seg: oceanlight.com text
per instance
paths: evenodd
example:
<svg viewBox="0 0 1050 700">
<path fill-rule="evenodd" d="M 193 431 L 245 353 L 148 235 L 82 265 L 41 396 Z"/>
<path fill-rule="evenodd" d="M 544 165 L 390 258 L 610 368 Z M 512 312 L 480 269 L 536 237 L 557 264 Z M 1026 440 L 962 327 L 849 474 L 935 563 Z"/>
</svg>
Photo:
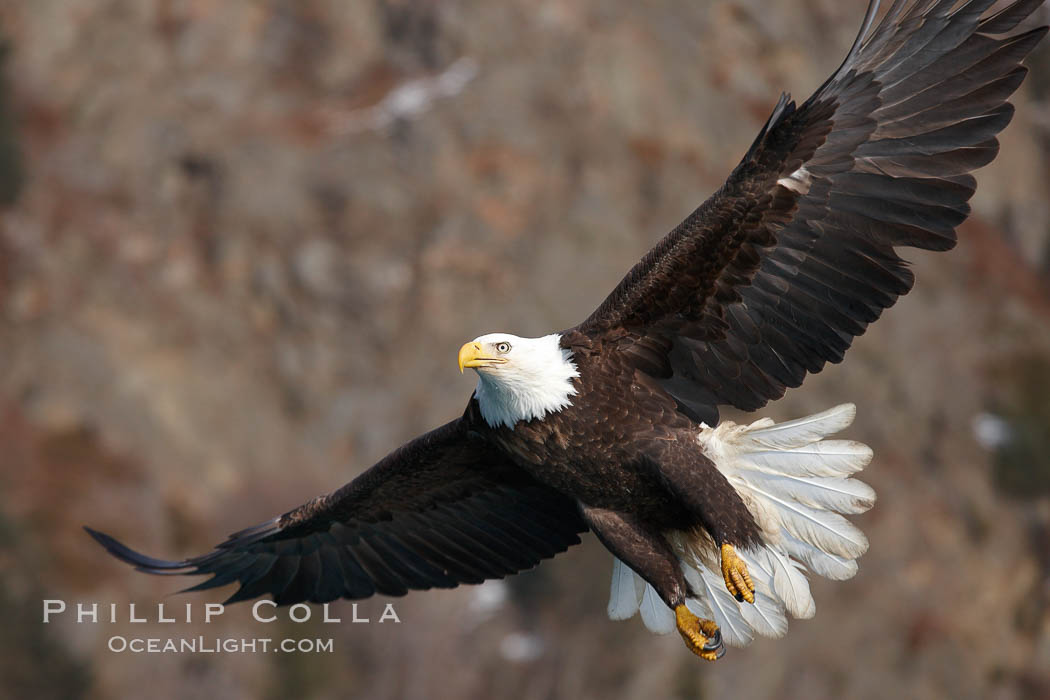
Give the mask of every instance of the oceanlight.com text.
<svg viewBox="0 0 1050 700">
<path fill-rule="evenodd" d="M 114 635 L 107 641 L 107 648 L 114 653 L 148 654 L 155 653 L 334 653 L 334 639 L 286 638 L 282 639 L 262 638 L 227 638 L 202 636 L 178 638 L 154 638 Z"/>
</svg>

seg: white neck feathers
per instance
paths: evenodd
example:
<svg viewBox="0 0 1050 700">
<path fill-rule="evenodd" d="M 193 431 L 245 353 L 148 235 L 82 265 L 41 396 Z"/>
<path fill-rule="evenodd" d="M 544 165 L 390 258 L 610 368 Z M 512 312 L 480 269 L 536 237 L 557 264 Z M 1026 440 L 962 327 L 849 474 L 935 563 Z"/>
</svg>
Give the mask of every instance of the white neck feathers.
<svg viewBox="0 0 1050 700">
<path fill-rule="evenodd" d="M 548 414 L 559 411 L 573 404 L 570 397 L 578 393 L 571 379 L 580 376 L 572 357 L 571 351 L 560 346 L 558 333 L 538 338 L 522 338 L 505 334 L 490 334 L 476 339 L 483 342 L 509 341 L 512 347 L 505 364 L 479 370 L 479 381 L 475 393 L 483 418 L 492 427 L 506 426 L 513 427 L 518 421 L 542 418 Z"/>
</svg>

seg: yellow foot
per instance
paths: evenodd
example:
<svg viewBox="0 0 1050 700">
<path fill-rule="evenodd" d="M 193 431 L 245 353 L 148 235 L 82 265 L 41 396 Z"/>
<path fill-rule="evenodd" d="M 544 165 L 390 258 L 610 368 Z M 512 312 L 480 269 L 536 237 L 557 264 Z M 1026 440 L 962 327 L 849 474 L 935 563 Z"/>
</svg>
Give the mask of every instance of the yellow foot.
<svg viewBox="0 0 1050 700">
<path fill-rule="evenodd" d="M 746 566 L 730 544 L 722 544 L 721 549 L 721 567 L 727 589 L 739 602 L 747 601 L 749 603 L 754 603 L 754 596 L 755 588 Z"/>
<path fill-rule="evenodd" d="M 719 628 L 713 621 L 699 618 L 683 604 L 677 606 L 675 610 L 677 627 L 686 644 L 687 648 L 698 656 L 706 660 L 713 661 L 724 655 L 725 649 Z"/>
</svg>

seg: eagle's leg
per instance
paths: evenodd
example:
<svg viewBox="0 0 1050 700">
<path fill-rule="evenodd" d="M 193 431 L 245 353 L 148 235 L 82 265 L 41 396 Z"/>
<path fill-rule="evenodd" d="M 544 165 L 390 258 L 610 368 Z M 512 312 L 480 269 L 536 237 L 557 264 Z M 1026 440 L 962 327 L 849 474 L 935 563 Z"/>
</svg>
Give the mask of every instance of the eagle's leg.
<svg viewBox="0 0 1050 700">
<path fill-rule="evenodd" d="M 657 443 L 653 467 L 666 488 L 692 513 L 720 547 L 721 568 L 727 590 L 740 602 L 754 603 L 755 588 L 745 563 L 736 552 L 736 547 L 761 544 L 761 536 L 757 523 L 739 494 L 712 462 L 700 450 L 692 433 L 685 433 L 676 440 Z"/>
<path fill-rule="evenodd" d="M 674 610 L 678 630 L 690 651 L 704 659 L 713 661 L 725 654 L 725 648 L 716 622 L 696 617 L 685 605 L 686 597 L 696 593 L 689 589 L 676 556 L 662 534 L 631 515 L 607 509 L 589 507 L 581 504 L 581 512 L 585 520 L 603 545 L 650 584 L 670 608 Z"/>
</svg>

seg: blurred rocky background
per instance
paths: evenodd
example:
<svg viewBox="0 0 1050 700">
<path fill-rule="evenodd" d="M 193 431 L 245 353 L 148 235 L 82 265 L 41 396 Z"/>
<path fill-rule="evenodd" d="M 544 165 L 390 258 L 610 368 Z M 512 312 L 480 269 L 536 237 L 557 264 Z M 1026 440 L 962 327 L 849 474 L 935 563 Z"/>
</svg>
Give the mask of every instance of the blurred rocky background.
<svg viewBox="0 0 1050 700">
<path fill-rule="evenodd" d="M 1034 55 L 998 160 L 980 172 L 973 214 L 951 254 L 912 253 L 917 288 L 855 344 L 845 364 L 827 369 L 763 413 L 783 419 L 853 400 L 860 412 L 848 436 L 872 444 L 877 458 L 863 475 L 880 493 L 875 510 L 857 519 L 872 541 L 856 580 L 814 583 L 817 618 L 793 623 L 787 638 L 731 652 L 715 666 L 693 659 L 677 637 L 653 637 L 637 619 L 616 624 L 605 619 L 610 558 L 593 539 L 533 572 L 486 586 L 416 594 L 394 602 L 402 624 L 376 624 L 384 600 L 359 605 L 372 624 L 351 624 L 349 603 L 332 605 L 344 624 L 255 623 L 243 604 L 206 626 L 199 611 L 224 592 L 168 597 L 184 582 L 140 575 L 103 554 L 79 528 L 88 523 L 151 553 L 173 558 L 205 551 L 225 536 L 344 483 L 401 442 L 458 414 L 474 383 L 455 368 L 460 343 L 491 329 L 533 335 L 573 325 L 590 312 L 636 260 L 719 184 L 752 140 L 782 89 L 804 98 L 839 63 L 864 15 L 861 0 L 712 1 L 505 0 L 0 0 L 0 696 L 15 698 L 751 698 L 1044 698 L 1050 689 L 1050 43 Z M 110 636 L 195 636 L 334 638 L 331 654 L 120 654 L 106 649 Z M 118 604 L 118 623 L 40 622 L 44 598 Z M 157 624 L 156 603 L 178 610 L 193 601 L 193 623 Z M 128 623 L 129 601 L 152 622 Z"/>
</svg>

